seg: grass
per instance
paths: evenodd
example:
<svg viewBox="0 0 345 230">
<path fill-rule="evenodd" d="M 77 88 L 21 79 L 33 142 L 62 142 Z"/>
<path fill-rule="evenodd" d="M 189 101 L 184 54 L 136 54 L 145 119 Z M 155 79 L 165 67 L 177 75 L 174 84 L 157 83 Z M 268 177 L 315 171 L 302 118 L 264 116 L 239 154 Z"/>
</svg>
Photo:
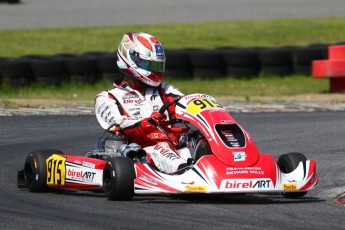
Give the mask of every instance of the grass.
<svg viewBox="0 0 345 230">
<path fill-rule="evenodd" d="M 308 94 L 323 93 L 328 90 L 328 80 L 315 80 L 310 77 L 294 75 L 286 77 L 267 76 L 263 76 L 247 79 L 247 80 L 230 77 L 217 78 L 213 80 L 201 80 L 197 78 L 193 80 L 176 80 L 169 78 L 166 79 L 167 82 L 172 84 L 186 94 L 195 93 L 204 93 L 216 96 L 230 95 L 240 97 L 247 99 L 254 96 L 286 96 L 302 94 Z M 36 99 L 38 98 L 53 99 L 76 100 L 92 100 L 97 94 L 103 90 L 110 89 L 112 86 L 109 80 L 103 79 L 95 84 L 87 85 L 72 83 L 62 84 L 60 87 L 35 85 L 29 87 L 25 87 L 14 90 L 3 86 L 0 95 L 0 100 L 5 101 L 10 98 Z"/>
<path fill-rule="evenodd" d="M 141 26 L 117 26 L 78 28 L 50 29 L 16 30 L 0 30 L 0 57 L 16 57 L 24 55 L 37 54 L 78 53 L 90 51 L 111 51 L 116 50 L 124 32 L 131 31 L 143 31 L 155 35 L 163 44 L 165 48 L 208 48 L 233 46 L 238 47 L 267 47 L 290 46 L 304 46 L 310 44 L 334 44 L 340 42 L 345 42 L 345 17 L 332 17 L 328 18 L 294 19 L 247 20 L 239 21 L 172 24 Z M 253 96 L 271 96 L 292 95 L 312 93 L 322 93 L 328 91 L 328 80 L 315 80 L 309 77 L 301 76 L 278 77 L 270 76 L 260 76 L 260 77 L 243 80 L 229 77 L 212 80 L 182 80 L 166 79 L 170 83 L 175 84 L 182 92 L 189 93 L 200 92 L 215 95 L 229 95 L 249 98 Z M 34 85 L 18 89 L 11 89 L 4 86 L 0 86 L 0 99 L 5 100 L 9 98 L 45 98 L 90 100 L 100 91 L 111 87 L 111 82 L 104 80 L 93 85 L 83 85 L 71 83 L 64 84 L 60 87 Z"/>
<path fill-rule="evenodd" d="M 245 20 L 241 21 L 171 24 L 142 26 L 121 26 L 53 29 L 13 30 L 0 30 L 0 57 L 17 57 L 22 55 L 37 54 L 76 53 L 80 53 L 88 51 L 109 51 L 116 50 L 119 42 L 125 32 L 132 31 L 143 31 L 155 35 L 163 44 L 165 48 L 210 48 L 226 46 L 247 47 L 267 46 L 272 47 L 291 45 L 305 46 L 312 43 L 317 44 L 331 44 L 339 42 L 345 42 L 345 32 L 344 27 L 345 21 L 345 17 L 332 17 L 328 18 L 298 19 Z"/>
</svg>

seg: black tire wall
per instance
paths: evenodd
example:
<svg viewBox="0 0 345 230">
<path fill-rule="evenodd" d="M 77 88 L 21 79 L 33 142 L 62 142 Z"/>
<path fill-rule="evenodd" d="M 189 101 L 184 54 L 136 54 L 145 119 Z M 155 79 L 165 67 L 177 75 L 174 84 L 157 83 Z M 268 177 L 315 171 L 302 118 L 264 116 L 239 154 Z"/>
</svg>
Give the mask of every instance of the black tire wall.
<svg viewBox="0 0 345 230">
<path fill-rule="evenodd" d="M 176 49 L 166 49 L 166 61 L 165 76 L 171 77 L 175 79 L 209 79 L 222 78 L 229 76 L 240 78 L 256 77 L 262 74 L 278 76 L 288 76 L 292 74 L 311 75 L 311 66 L 313 60 L 327 59 L 328 55 L 328 44 L 312 44 L 308 46 L 289 46 L 273 48 L 269 47 L 248 48 L 244 47 L 218 47 L 214 49 L 198 49 L 194 48 Z M 52 55 L 28 55 L 16 58 L 0 57 L 0 84 L 4 85 L 8 85 L 15 88 L 37 83 L 44 85 L 51 85 L 58 86 L 63 82 L 77 82 L 83 84 L 92 84 L 103 78 L 111 81 L 116 80 L 117 82 L 122 80 L 123 74 L 118 70 L 116 62 L 117 58 L 116 51 L 111 52 L 91 51 L 80 54 L 76 54 L 64 53 Z"/>
</svg>

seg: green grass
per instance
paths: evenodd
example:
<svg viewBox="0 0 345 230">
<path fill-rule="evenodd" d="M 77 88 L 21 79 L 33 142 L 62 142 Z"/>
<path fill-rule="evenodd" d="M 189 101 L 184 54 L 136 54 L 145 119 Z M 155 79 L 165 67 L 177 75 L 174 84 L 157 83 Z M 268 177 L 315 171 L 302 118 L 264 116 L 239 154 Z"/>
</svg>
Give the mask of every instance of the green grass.
<svg viewBox="0 0 345 230">
<path fill-rule="evenodd" d="M 216 96 L 228 95 L 242 97 L 245 99 L 255 96 L 286 96 L 302 94 L 308 94 L 323 93 L 328 90 L 328 80 L 316 80 L 309 77 L 296 75 L 287 77 L 263 76 L 252 78 L 246 80 L 229 77 L 224 77 L 211 80 L 202 80 L 198 79 L 190 80 L 176 80 L 169 78 L 166 79 L 167 82 L 172 84 L 186 94 L 195 93 L 204 93 Z M 14 89 L 3 87 L 0 94 L 0 100 L 5 101 L 10 98 L 19 98 L 32 99 L 37 98 L 75 100 L 92 100 L 97 94 L 103 90 L 110 89 L 112 86 L 110 81 L 105 79 L 93 85 L 85 85 L 74 83 L 63 84 L 61 87 L 33 85 L 33 86 Z"/>
<path fill-rule="evenodd" d="M 116 50 L 119 43 L 124 33 L 130 31 L 142 31 L 153 34 L 162 42 L 165 48 L 184 48 L 188 47 L 207 48 L 211 48 L 224 46 L 249 47 L 264 46 L 273 47 L 289 45 L 297 45 L 301 46 L 313 43 L 321 43 L 330 44 L 345 41 L 345 17 L 333 17 L 329 18 L 297 19 L 244 20 L 240 21 L 193 23 L 155 25 L 143 26 L 122 26 L 55 29 L 10 30 L 4 30 L 0 31 L 0 57 L 14 57 L 31 54 L 79 53 L 89 51 L 107 51 Z"/>
</svg>

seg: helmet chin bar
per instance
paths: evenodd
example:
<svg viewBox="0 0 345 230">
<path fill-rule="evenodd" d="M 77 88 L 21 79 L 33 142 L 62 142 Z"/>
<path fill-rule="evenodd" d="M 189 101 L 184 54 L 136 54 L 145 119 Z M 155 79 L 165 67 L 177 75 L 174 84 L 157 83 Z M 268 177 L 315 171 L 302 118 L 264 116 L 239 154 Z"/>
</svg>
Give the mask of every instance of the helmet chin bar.
<svg viewBox="0 0 345 230">
<path fill-rule="evenodd" d="M 124 74 L 126 78 L 131 80 L 133 81 L 142 87 L 146 88 L 148 87 L 157 88 L 162 84 L 160 84 L 157 86 L 156 87 L 152 86 L 149 85 L 142 81 L 141 81 L 137 78 L 133 76 L 127 72 L 121 69 L 120 71 Z M 131 88 L 132 88 L 136 90 L 138 90 L 138 89 L 134 87 L 131 85 L 130 84 Z M 126 82 L 126 79 L 125 80 Z"/>
</svg>

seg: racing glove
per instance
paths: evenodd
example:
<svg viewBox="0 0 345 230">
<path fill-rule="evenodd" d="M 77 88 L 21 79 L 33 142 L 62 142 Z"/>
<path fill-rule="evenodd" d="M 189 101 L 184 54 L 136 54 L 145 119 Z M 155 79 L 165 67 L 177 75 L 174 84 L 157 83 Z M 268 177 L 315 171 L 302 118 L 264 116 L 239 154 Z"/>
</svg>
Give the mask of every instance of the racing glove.
<svg viewBox="0 0 345 230">
<path fill-rule="evenodd" d="M 168 112 L 171 116 L 175 117 L 175 108 L 176 104 L 175 99 L 179 99 L 183 97 L 182 96 L 171 94 L 170 93 L 167 97 L 166 101 L 170 101 L 171 105 L 169 106 L 167 110 L 168 110 Z"/>
<path fill-rule="evenodd" d="M 140 126 L 142 130 L 146 133 L 150 133 L 156 130 L 157 129 L 156 126 L 162 124 L 166 119 L 166 115 L 162 114 L 158 112 L 153 112 L 149 118 L 146 118 L 141 121 Z"/>
</svg>

